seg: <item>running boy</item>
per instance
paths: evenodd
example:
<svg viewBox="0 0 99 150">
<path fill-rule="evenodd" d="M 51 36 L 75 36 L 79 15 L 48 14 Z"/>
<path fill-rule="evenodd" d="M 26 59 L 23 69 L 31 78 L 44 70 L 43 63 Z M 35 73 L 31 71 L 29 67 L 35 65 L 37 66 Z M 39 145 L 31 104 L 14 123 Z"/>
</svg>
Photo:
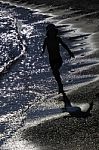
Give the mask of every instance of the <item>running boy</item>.
<svg viewBox="0 0 99 150">
<path fill-rule="evenodd" d="M 52 71 L 53 74 L 58 84 L 59 92 L 60 94 L 61 92 L 64 96 L 63 84 L 62 84 L 59 70 L 62 65 L 62 61 L 63 63 L 60 53 L 60 49 L 59 44 L 61 44 L 68 52 L 70 56 L 70 57 L 74 57 L 74 55 L 70 50 L 68 47 L 62 40 L 58 35 L 58 30 L 54 24 L 49 24 L 46 28 L 46 37 L 44 41 L 42 55 L 45 52 L 46 46 L 48 51 L 49 57 L 49 61 Z"/>
</svg>

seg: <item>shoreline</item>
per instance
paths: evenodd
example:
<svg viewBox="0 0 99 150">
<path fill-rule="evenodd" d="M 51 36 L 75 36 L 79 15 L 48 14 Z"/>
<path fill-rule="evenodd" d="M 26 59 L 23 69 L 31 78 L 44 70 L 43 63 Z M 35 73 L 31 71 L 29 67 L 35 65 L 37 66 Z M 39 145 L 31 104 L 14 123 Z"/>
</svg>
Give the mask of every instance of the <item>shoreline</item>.
<svg viewBox="0 0 99 150">
<path fill-rule="evenodd" d="M 98 129 L 99 122 L 99 118 L 98 120 L 99 114 L 99 101 L 98 103 L 99 95 L 99 80 L 98 82 L 92 83 L 82 88 L 81 86 L 78 90 L 73 91 L 70 95 L 68 95 L 70 99 L 74 102 L 84 103 L 92 101 L 94 101 L 94 106 L 92 111 L 91 112 L 91 116 L 87 118 L 79 118 L 66 116 L 55 119 L 56 118 L 49 120 L 45 120 L 44 122 L 40 123 L 36 126 L 32 126 L 27 128 L 23 130 L 22 137 L 22 138 L 26 140 L 31 144 L 35 145 L 36 147 L 40 147 L 41 150 L 51 150 L 49 149 L 56 150 L 60 149 L 65 150 L 79 150 L 77 149 L 84 150 L 82 149 L 86 150 L 90 148 L 90 150 L 98 150 L 99 148 L 99 144 L 98 140 L 99 136 L 99 127 Z M 98 92 L 98 96 L 97 94 Z"/>
<path fill-rule="evenodd" d="M 77 88 L 79 89 L 74 90 L 68 94 L 69 99 L 73 102 L 77 102 L 81 103 L 93 101 L 94 103 L 94 107 L 92 111 L 92 116 L 86 119 L 80 118 L 73 118 L 63 117 L 43 122 L 34 127 L 30 127 L 26 129 L 23 130 L 22 137 L 24 139 L 31 143 L 35 144 L 36 146 L 41 148 L 43 150 L 51 150 L 49 149 L 56 150 L 60 149 L 65 150 L 76 150 L 80 149 L 81 150 L 86 149 L 86 150 L 90 148 L 90 150 L 98 150 L 99 148 L 98 138 L 99 132 L 97 126 L 99 123 L 98 119 L 99 115 L 99 110 L 98 108 L 99 104 L 98 100 L 99 98 L 98 93 L 99 95 L 99 80 L 97 80 L 84 86 Z M 82 25 L 82 27 L 87 24 L 87 27 L 83 28 L 82 28 L 84 32 L 88 30 L 89 30 L 89 34 L 91 30 L 91 35 L 97 27 L 93 25 L 94 21 L 91 21 L 94 19 L 89 19 L 87 15 L 87 19 L 85 16 L 85 21 Z M 84 71 L 81 72 L 87 74 L 92 74 L 96 73 L 98 76 L 98 64 L 95 68 L 95 73 L 94 70 L 94 66 L 88 70 Z M 94 58 L 96 54 L 97 59 L 98 57 L 99 59 L 99 50 L 98 37 L 95 42 L 95 45 L 97 41 L 97 46 L 98 50 L 96 50 L 96 51 L 98 55 L 94 52 L 90 55 L 89 54 L 88 58 Z M 77 18 L 75 20 L 74 27 L 79 28 L 81 24 L 84 20 L 80 21 L 79 14 Z M 70 23 L 74 22 L 74 21 L 71 17 L 69 23 Z M 52 9 L 51 8 L 49 12 L 53 13 Z M 96 16 L 95 21 L 98 20 Z M 92 36 L 94 42 L 94 35 L 93 37 Z M 91 24 L 88 23 L 92 22 L 91 23 Z"/>
<path fill-rule="evenodd" d="M 78 10 L 76 9 L 80 10 L 78 9 L 82 10 L 80 9 L 87 11 L 99 10 L 98 0 L 91 0 L 91 3 L 90 0 L 85 1 L 87 0 L 78 1 L 80 0 L 74 0 L 76 1 L 72 0 L 60 0 L 62 1 L 58 0 L 54 0 L 56 1 L 50 0 L 45 1 L 47 0 L 39 0 L 41 1 L 37 0 L 29 0 L 27 3 L 27 0 L 21 0 L 19 1 L 22 5 L 22 3 L 26 3 L 32 5 L 30 4 L 40 5 L 45 4 L 49 6 L 61 6 L 61 8 L 66 9 L 70 8 L 71 6 L 72 8 Z M 18 2 L 18 0 L 14 0 L 17 4 Z M 13 3 L 13 0 L 10 0 L 9 1 Z M 7 0 L 4 1 L 6 2 Z"/>
<path fill-rule="evenodd" d="M 67 118 L 62 117 L 58 119 L 54 119 L 50 121 L 50 120 L 40 124 L 34 127 L 31 127 L 24 130 L 22 134 L 23 139 L 25 139 L 28 141 L 35 143 L 35 145 L 39 146 L 40 145 L 42 150 L 51 150 L 49 149 L 56 150 L 60 149 L 65 150 L 79 150 L 77 149 L 84 150 L 82 149 L 86 150 L 90 148 L 90 150 L 97 150 L 99 149 L 99 145 L 98 140 L 99 130 L 97 126 L 99 125 L 98 116 L 99 118 L 99 108 L 98 110 L 99 102 L 98 104 L 99 95 L 98 97 L 99 91 L 99 82 L 98 80 L 96 81 L 88 84 L 84 86 L 80 87 L 76 90 L 74 90 L 68 94 L 69 99 L 73 102 L 80 102 L 78 103 L 85 102 L 89 102 L 92 100 L 94 103 L 94 107 L 92 111 L 92 116 L 88 118 L 85 119 L 81 118 L 72 118 L 67 117 Z M 89 70 L 86 70 L 86 74 L 88 74 L 91 72 L 93 75 L 94 73 L 94 66 L 92 71 L 92 68 L 91 68 L 89 73 Z M 98 67 L 96 67 L 96 70 L 95 72 L 98 76 Z M 92 58 L 97 54 L 91 54 L 93 55 L 87 57 L 91 58 L 92 56 Z M 53 10 L 48 11 L 53 13 Z M 97 55 L 97 58 L 99 58 L 99 55 Z M 73 22 L 72 18 L 71 21 L 72 22 Z M 80 24 L 78 24 L 79 27 L 81 23 Z M 97 48 L 99 49 L 98 45 Z M 98 50 L 97 53 L 99 54 Z M 90 27 L 89 30 L 91 30 Z M 98 39 L 97 42 L 98 44 Z M 84 73 L 83 71 L 82 74 Z M 76 24 L 77 25 L 77 21 Z"/>
</svg>

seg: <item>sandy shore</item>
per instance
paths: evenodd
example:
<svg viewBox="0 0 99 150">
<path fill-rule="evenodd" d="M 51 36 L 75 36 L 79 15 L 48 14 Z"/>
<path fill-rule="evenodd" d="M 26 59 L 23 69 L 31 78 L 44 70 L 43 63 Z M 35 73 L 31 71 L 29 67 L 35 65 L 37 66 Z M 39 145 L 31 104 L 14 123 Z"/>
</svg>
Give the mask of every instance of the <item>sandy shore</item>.
<svg viewBox="0 0 99 150">
<path fill-rule="evenodd" d="M 99 148 L 99 96 L 99 80 L 89 84 L 79 88 L 73 91 L 68 94 L 69 99 L 73 102 L 77 102 L 81 103 L 85 102 L 89 102 L 93 101 L 94 102 L 94 106 L 90 117 L 86 118 L 79 118 L 73 117 L 75 118 L 69 117 L 62 117 L 58 119 L 49 120 L 37 125 L 38 126 L 28 128 L 24 130 L 22 137 L 27 140 L 38 146 L 40 146 L 40 149 L 45 150 L 89 150 L 87 149 L 94 150 L 98 150 Z M 71 7 L 77 10 L 78 9 L 83 10 L 78 14 L 73 14 L 70 18 L 68 15 L 68 21 L 66 20 L 67 23 L 71 23 L 75 26 L 72 27 L 80 28 L 84 32 L 92 34 L 91 38 L 92 40 L 92 44 L 93 44 L 96 51 L 85 58 L 99 58 L 99 37 L 98 26 L 99 28 L 98 21 L 99 21 L 98 12 L 92 14 L 86 15 L 90 12 L 95 12 L 99 7 L 99 5 L 97 5 L 98 1 L 92 1 L 92 2 L 83 0 L 81 2 L 77 0 L 73 1 L 72 0 L 66 1 L 64 0 L 60 1 L 56 0 L 55 2 L 41 0 L 40 2 L 36 1 L 33 1 L 34 3 L 39 4 L 45 3 L 53 5 L 61 5 L 63 9 Z M 88 70 L 83 71 L 82 74 L 89 74 L 98 75 L 99 73 L 99 67 L 98 65 L 94 67 L 93 67 Z M 51 9 L 50 11 L 56 14 L 56 10 Z"/>
<path fill-rule="evenodd" d="M 22 135 L 26 140 L 31 141 L 37 146 L 40 146 L 42 150 L 51 150 L 49 149 L 56 150 L 60 149 L 63 150 L 89 150 L 87 149 L 94 150 L 98 150 L 99 148 L 99 108 L 98 110 L 99 106 L 99 81 L 97 81 L 88 85 L 78 89 L 79 90 L 74 91 L 68 95 L 72 102 L 89 102 L 93 100 L 94 101 L 94 105 L 93 109 L 91 113 L 92 116 L 91 116 L 87 118 L 63 117 L 58 119 L 54 119 L 49 121 L 45 121 L 45 122 L 38 125 L 38 126 L 27 128 L 29 129 L 24 130 L 23 135 Z"/>
<path fill-rule="evenodd" d="M 78 89 L 74 90 L 68 94 L 69 99 L 73 102 L 82 103 L 91 102 L 92 100 L 94 104 L 93 109 L 91 112 L 91 116 L 87 118 L 79 118 L 67 116 L 65 117 L 61 117 L 57 119 L 46 120 L 42 123 L 38 124 L 37 126 L 31 127 L 24 129 L 22 134 L 22 138 L 33 144 L 37 147 L 40 147 L 41 150 L 95 150 L 99 150 L 99 81 L 97 78 L 97 81 L 93 81 L 93 82 L 78 88 Z M 90 38 L 88 42 L 92 45 L 93 49 L 92 50 L 94 51 L 85 57 L 91 59 L 95 58 L 98 59 L 99 57 L 99 11 L 98 13 L 99 7 L 98 0 L 92 0 L 90 3 L 90 0 L 54 0 L 56 1 L 50 0 L 29 0 L 28 4 L 45 4 L 51 7 L 47 7 L 47 9 L 44 9 L 44 6 L 34 6 L 35 9 L 37 7 L 42 9 L 42 11 L 46 13 L 60 14 L 60 16 L 59 17 L 65 19 L 61 22 L 64 24 L 73 24 L 72 28 L 80 28 L 81 31 L 87 33 L 85 34 L 90 34 Z M 99 65 L 97 65 L 85 70 L 84 70 L 79 74 L 90 75 L 99 75 Z M 71 11 L 76 10 L 77 10 L 77 12 L 67 13 L 65 14 L 66 9 L 70 9 Z M 21 3 L 28 2 L 25 0 L 20 0 Z"/>
<path fill-rule="evenodd" d="M 93 101 L 94 103 L 93 109 L 91 112 L 91 116 L 87 118 L 79 118 L 67 116 L 65 117 L 61 117 L 57 119 L 52 119 L 48 121 L 45 120 L 44 122 L 39 124 L 36 126 L 25 129 L 24 130 L 22 134 L 22 138 L 33 144 L 37 147 L 40 147 L 41 150 L 95 150 L 99 150 L 99 81 L 97 78 L 97 81 L 95 81 L 86 85 L 75 90 L 74 90 L 68 94 L 69 99 L 73 102 L 81 103 L 86 102 L 84 103 Z M 56 1 L 50 0 L 29 0 L 27 4 L 34 4 L 38 5 L 45 4 L 48 6 L 47 9 L 44 9 L 44 6 L 34 6 L 34 8 L 37 8 L 42 9 L 43 12 L 51 13 L 55 14 L 59 14 L 60 18 L 65 19 L 61 22 L 64 24 L 73 24 L 72 28 L 79 28 L 81 31 L 91 35 L 89 41 L 88 41 L 91 45 L 93 48 L 93 52 L 86 56 L 86 58 L 94 58 L 98 59 L 99 57 L 99 22 L 99 4 L 98 0 L 81 0 L 83 1 L 77 0 L 54 0 Z M 98 78 L 99 72 L 99 65 L 97 65 L 92 67 L 87 70 L 82 71 L 81 74 L 88 74 L 97 75 Z M 78 11 L 73 13 L 66 13 L 66 9 L 70 9 L 71 11 L 76 10 Z M 27 0 L 20 0 L 21 3 L 27 3 Z"/>
<path fill-rule="evenodd" d="M 77 0 L 60 0 L 62 1 L 58 0 L 54 0 L 56 1 L 50 0 L 39 0 L 41 1 L 37 0 L 29 0 L 28 3 L 31 4 L 37 4 L 35 5 L 46 4 L 52 6 L 61 6 L 61 8 L 65 8 L 66 9 L 70 7 L 77 9 L 75 10 L 80 9 L 80 10 L 83 9 L 86 11 L 99 10 L 99 4 L 98 0 L 90 0 L 92 1 L 88 0 L 87 1 L 85 0 L 81 0 L 83 1 Z M 20 0 L 21 3 L 27 2 L 27 0 Z M 13 0 L 11 0 L 9 1 L 12 1 L 13 2 Z M 16 1 L 18 0 L 15 0 L 14 1 Z"/>
</svg>

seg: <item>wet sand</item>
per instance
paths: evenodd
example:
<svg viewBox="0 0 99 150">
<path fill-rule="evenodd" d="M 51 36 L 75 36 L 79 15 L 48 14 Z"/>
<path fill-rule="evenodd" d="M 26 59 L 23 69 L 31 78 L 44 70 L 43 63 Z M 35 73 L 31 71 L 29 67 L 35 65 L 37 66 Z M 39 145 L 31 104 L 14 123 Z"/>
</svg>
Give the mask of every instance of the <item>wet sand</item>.
<svg viewBox="0 0 99 150">
<path fill-rule="evenodd" d="M 41 149 L 42 150 L 59 150 L 57 149 L 66 150 L 98 150 L 99 148 L 99 95 L 99 81 L 97 78 L 97 81 L 93 81 L 93 82 L 86 85 L 75 90 L 74 90 L 68 94 L 69 99 L 73 102 L 84 103 L 93 101 L 94 102 L 94 106 L 92 111 L 91 112 L 91 116 L 87 118 L 83 118 L 69 117 L 70 116 L 63 117 L 56 119 L 52 119 L 48 121 L 44 121 L 43 123 L 36 125 L 38 126 L 28 128 L 23 131 L 22 137 L 31 143 L 31 142 Z M 90 34 L 91 41 L 88 42 L 92 42 L 93 52 L 85 57 L 88 58 L 99 58 L 99 31 L 98 33 L 99 25 L 98 23 L 99 19 L 99 11 L 98 13 L 99 6 L 98 1 L 92 1 L 90 4 L 90 1 L 84 1 L 86 0 L 80 1 L 77 0 L 73 1 L 72 0 L 66 1 L 62 0 L 61 2 L 57 0 L 58 1 L 51 2 L 53 1 L 47 1 L 41 0 L 40 2 L 36 1 L 32 1 L 38 4 L 47 3 L 48 5 L 50 4 L 55 6 L 59 6 L 61 5 L 62 10 L 57 8 L 53 10 L 53 8 L 48 10 L 49 12 L 56 13 L 60 13 L 58 10 L 62 12 L 65 9 L 63 8 L 67 8 L 71 7 L 76 10 L 81 10 L 81 12 L 72 14 L 72 16 L 69 15 L 71 14 L 65 16 L 63 21 L 62 22 L 63 24 L 68 23 L 73 24 L 72 28 L 73 27 L 80 28 L 81 31 Z M 96 65 L 91 68 L 82 71 L 81 74 L 88 74 L 99 75 L 99 65 Z M 60 18 L 64 16 L 64 13 L 61 13 Z"/>
<path fill-rule="evenodd" d="M 95 81 L 77 89 L 70 92 L 68 94 L 69 99 L 73 102 L 81 103 L 94 101 L 94 106 L 92 111 L 91 112 L 91 116 L 87 118 L 79 118 L 67 116 L 65 117 L 61 117 L 57 119 L 52 119 L 48 121 L 45 120 L 44 122 L 39 124 L 36 126 L 25 129 L 24 130 L 22 134 L 22 138 L 27 140 L 29 142 L 35 144 L 36 147 L 40 147 L 41 150 L 89 150 L 87 149 L 94 150 L 98 150 L 99 148 L 99 81 L 97 78 L 97 81 Z M 88 0 L 82 0 L 84 1 L 76 0 L 70 0 L 64 1 L 66 0 L 58 1 L 60 0 L 53 1 L 47 0 L 49 1 L 43 0 L 38 1 L 36 0 L 31 0 L 27 3 L 32 4 L 44 4 L 48 5 L 47 9 L 41 6 L 34 6 L 34 8 L 39 8 L 41 9 L 43 13 L 47 13 L 60 14 L 60 18 L 61 18 L 65 19 L 60 23 L 65 24 L 73 24 L 72 28 L 80 28 L 80 31 L 84 32 L 91 35 L 90 38 L 89 42 L 93 48 L 93 52 L 86 56 L 86 58 L 94 58 L 98 59 L 99 57 L 99 31 L 98 33 L 99 25 L 99 11 L 98 13 L 99 7 L 98 0 L 92 0 L 91 2 Z M 88 74 L 99 75 L 99 66 L 97 63 L 97 65 L 90 68 L 86 70 L 84 70 L 79 74 Z M 72 11 L 73 10 L 77 10 L 77 12 L 71 13 L 65 15 L 65 9 L 69 9 L 68 8 Z M 24 0 L 21 0 L 22 3 L 28 1 Z M 51 7 L 48 6 L 55 6 L 55 8 Z"/>
<path fill-rule="evenodd" d="M 39 147 L 43 150 L 51 150 L 49 149 L 56 150 L 60 149 L 65 150 L 89 150 L 87 149 L 94 150 L 98 150 L 99 148 L 99 104 L 99 82 L 95 82 L 88 85 L 78 89 L 79 90 L 74 91 L 68 95 L 71 101 L 80 103 L 93 101 L 94 102 L 94 106 L 92 111 L 91 112 L 91 116 L 87 118 L 66 117 L 62 117 L 58 119 L 49 120 L 37 125 L 38 126 L 32 127 L 31 127 L 23 131 L 23 135 L 22 135 L 27 141 L 31 141 L 37 146 L 41 146 Z"/>
<path fill-rule="evenodd" d="M 65 8 L 66 9 L 70 7 L 72 7 L 76 9 L 77 10 L 78 9 L 82 10 L 80 9 L 84 9 L 85 11 L 92 10 L 96 10 L 97 9 L 98 11 L 99 7 L 99 3 L 98 0 L 90 0 L 92 1 L 88 0 L 87 1 L 85 0 L 80 1 L 78 0 L 60 0 L 62 1 L 58 0 L 54 0 L 56 1 L 50 0 L 45 1 L 47 0 L 39 0 L 41 1 L 37 0 L 29 0 L 28 3 L 31 4 L 37 4 L 35 5 L 45 4 L 49 6 L 61 6 L 61 8 Z M 20 0 L 21 3 L 25 3 L 26 2 L 27 4 L 27 0 Z M 12 1 L 14 0 L 11 0 L 10 1 L 14 2 Z M 14 1 L 18 2 L 16 1 L 18 0 L 15 0 Z"/>
</svg>

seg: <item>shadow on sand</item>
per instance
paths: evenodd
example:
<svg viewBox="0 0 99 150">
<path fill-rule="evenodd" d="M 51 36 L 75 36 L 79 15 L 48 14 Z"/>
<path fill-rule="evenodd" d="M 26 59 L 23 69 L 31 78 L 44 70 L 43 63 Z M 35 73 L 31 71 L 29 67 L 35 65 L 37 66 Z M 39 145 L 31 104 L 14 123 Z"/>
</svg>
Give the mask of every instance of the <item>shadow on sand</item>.
<svg viewBox="0 0 99 150">
<path fill-rule="evenodd" d="M 74 150 L 76 148 L 75 139 L 79 141 L 76 141 L 82 145 L 81 139 L 79 139 L 79 137 L 83 137 L 82 133 L 79 132 L 82 131 L 84 135 L 87 131 L 89 135 L 89 132 L 87 128 L 86 130 L 86 122 L 87 122 L 85 118 L 91 116 L 91 114 L 89 113 L 81 112 L 80 108 L 79 110 L 79 114 L 77 111 L 75 114 L 73 113 L 70 114 L 66 112 L 66 109 L 62 109 L 56 108 L 58 109 L 51 109 L 50 112 L 51 113 L 55 111 L 59 113 L 59 116 L 51 115 L 54 117 L 47 119 L 43 120 L 42 122 L 36 125 L 23 130 L 22 137 L 22 138 L 27 140 L 33 142 L 34 145 L 38 147 L 38 145 L 41 149 L 46 150 L 51 150 L 49 149 L 56 150 L 60 149 L 67 150 L 72 149 L 74 146 Z M 93 105 L 91 102 L 91 106 L 90 109 L 91 109 Z M 60 114 L 64 114 L 63 116 Z"/>
</svg>

